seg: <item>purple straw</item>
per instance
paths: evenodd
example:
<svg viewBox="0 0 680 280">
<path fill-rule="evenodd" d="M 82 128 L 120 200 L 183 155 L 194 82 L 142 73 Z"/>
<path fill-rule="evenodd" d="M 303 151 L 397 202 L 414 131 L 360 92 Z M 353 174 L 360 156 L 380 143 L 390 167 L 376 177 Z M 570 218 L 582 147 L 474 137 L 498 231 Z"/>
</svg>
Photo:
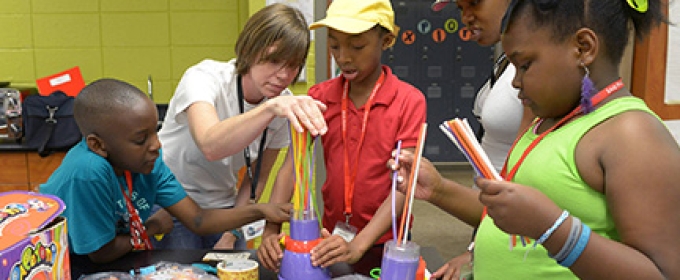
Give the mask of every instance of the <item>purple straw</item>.
<svg viewBox="0 0 680 280">
<path fill-rule="evenodd" d="M 396 192 L 397 174 L 397 170 L 393 170 L 392 181 L 391 191 L 392 197 L 391 205 L 392 209 L 392 221 L 393 239 L 396 240 L 397 236 L 397 232 L 396 209 Z M 397 145 L 395 157 L 395 165 L 398 165 L 399 161 L 399 156 L 401 148 L 402 140 L 398 140 Z"/>
</svg>

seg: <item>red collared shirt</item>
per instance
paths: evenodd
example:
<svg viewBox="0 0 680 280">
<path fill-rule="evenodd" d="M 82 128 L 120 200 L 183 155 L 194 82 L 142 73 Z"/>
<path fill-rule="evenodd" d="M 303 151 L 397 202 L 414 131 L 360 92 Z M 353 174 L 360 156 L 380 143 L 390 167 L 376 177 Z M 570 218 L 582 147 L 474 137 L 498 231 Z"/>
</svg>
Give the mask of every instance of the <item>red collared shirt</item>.
<svg viewBox="0 0 680 280">
<path fill-rule="evenodd" d="M 358 161 L 359 165 L 356 176 L 350 224 L 362 230 L 389 194 L 391 185 L 391 173 L 386 164 L 391 157 L 391 151 L 395 149 L 397 140 L 402 140 L 402 148 L 415 148 L 421 126 L 426 120 L 426 104 L 424 95 L 415 87 L 398 79 L 387 66 L 382 66 L 386 76 L 384 83 L 377 92 L 370 112 L 366 128 L 366 133 Z M 323 226 L 331 232 L 338 221 L 345 221 L 345 212 L 344 198 L 345 194 L 344 173 L 344 144 L 342 134 L 342 98 L 344 78 L 340 77 L 312 86 L 308 95 L 328 105 L 328 109 L 323 113 L 329 128 L 327 134 L 322 137 L 326 170 L 326 180 L 322 189 L 324 204 Z M 350 102 L 347 117 L 347 133 L 349 162 L 354 163 L 365 111 L 363 107 L 357 108 Z M 377 243 L 383 243 L 393 237 L 390 230 Z"/>
</svg>

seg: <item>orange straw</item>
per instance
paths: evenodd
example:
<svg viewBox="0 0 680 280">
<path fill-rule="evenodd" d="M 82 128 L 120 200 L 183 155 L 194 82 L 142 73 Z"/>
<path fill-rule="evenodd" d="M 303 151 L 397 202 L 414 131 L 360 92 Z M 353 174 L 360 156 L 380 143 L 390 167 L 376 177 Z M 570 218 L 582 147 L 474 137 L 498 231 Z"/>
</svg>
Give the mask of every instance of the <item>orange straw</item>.
<svg viewBox="0 0 680 280">
<path fill-rule="evenodd" d="M 495 179 L 493 173 L 489 168 L 484 162 L 481 156 L 478 152 L 473 146 L 470 139 L 468 134 L 463 131 L 465 131 L 460 121 L 458 120 L 450 121 L 450 125 L 455 135 L 460 139 L 464 149 L 468 152 L 474 162 L 478 167 L 484 178 L 491 179 Z"/>
<path fill-rule="evenodd" d="M 423 123 L 421 127 L 420 133 L 419 137 L 417 141 L 416 152 L 416 164 L 412 164 L 411 169 L 410 175 L 409 182 L 402 212 L 401 222 L 403 226 L 399 229 L 399 235 L 397 239 L 397 244 L 400 245 L 401 243 L 402 237 L 404 237 L 404 232 L 408 226 L 408 218 L 410 218 L 410 214 L 412 206 L 413 196 L 415 192 L 414 188 L 421 159 L 426 132 L 427 127 L 427 123 Z"/>
</svg>

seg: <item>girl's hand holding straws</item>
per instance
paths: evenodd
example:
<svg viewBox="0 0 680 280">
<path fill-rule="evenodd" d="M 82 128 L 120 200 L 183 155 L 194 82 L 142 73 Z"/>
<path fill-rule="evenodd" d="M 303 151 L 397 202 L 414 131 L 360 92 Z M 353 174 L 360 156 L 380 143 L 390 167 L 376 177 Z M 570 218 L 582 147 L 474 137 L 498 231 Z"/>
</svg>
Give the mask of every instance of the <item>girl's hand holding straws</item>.
<svg viewBox="0 0 680 280">
<path fill-rule="evenodd" d="M 496 225 L 506 233 L 529 237 L 535 240 L 539 238 L 558 218 L 562 211 L 554 202 L 541 192 L 533 188 L 506 181 L 490 180 L 478 177 L 475 181 L 481 192 L 479 198 L 482 203 L 487 207 L 487 215 L 491 217 Z"/>
<path fill-rule="evenodd" d="M 429 201 L 436 196 L 438 187 L 442 181 L 442 177 L 441 175 L 430 161 L 423 157 L 421 160 L 414 197 L 418 199 Z M 398 165 L 393 158 L 388 161 L 388 167 L 392 170 L 396 170 L 398 173 L 398 180 L 397 189 L 404 194 L 410 186 L 405 178 L 409 178 L 412 166 L 416 160 L 415 156 L 412 151 L 402 149 L 398 158 Z"/>
</svg>

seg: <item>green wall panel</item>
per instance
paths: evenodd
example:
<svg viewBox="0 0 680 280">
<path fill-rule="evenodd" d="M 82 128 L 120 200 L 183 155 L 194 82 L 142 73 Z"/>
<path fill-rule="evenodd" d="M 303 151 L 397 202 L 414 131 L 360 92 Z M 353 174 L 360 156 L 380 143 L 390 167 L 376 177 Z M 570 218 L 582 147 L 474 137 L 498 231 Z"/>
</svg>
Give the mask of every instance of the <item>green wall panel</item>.
<svg viewBox="0 0 680 280">
<path fill-rule="evenodd" d="M 32 8 L 32 13 L 45 13 L 49 14 L 58 13 L 89 12 L 98 12 L 99 8 L 99 1 L 87 0 L 31 0 Z M 17 2 L 22 2 L 27 0 L 17 0 Z"/>
<path fill-rule="evenodd" d="M 115 75 L 121 79 L 125 80 L 142 79 L 146 79 L 150 75 L 157 80 L 171 80 L 170 56 L 170 52 L 168 48 L 154 47 L 149 48 L 104 48 L 102 53 L 103 61 L 103 76 L 110 76 Z"/>
<path fill-rule="evenodd" d="M 235 0 L 204 0 L 198 1 L 176 0 L 169 0 L 169 5 L 171 10 L 176 11 L 195 11 L 199 10 L 206 11 L 230 11 L 234 13 L 238 12 L 239 2 L 241 1 Z"/>
<path fill-rule="evenodd" d="M 103 77 L 121 78 L 147 92 L 147 79 L 150 74 L 153 78 L 154 100 L 158 103 L 168 103 L 178 82 L 187 68 L 206 58 L 225 61 L 234 57 L 234 45 L 241 29 L 251 14 L 265 6 L 265 0 L 203 0 L 197 1 L 175 0 L 0 0 L 0 27 L 0 36 L 4 39 L 0 44 L 0 56 L 5 66 L 0 71 L 0 80 L 8 80 L 23 86 L 35 86 L 35 79 L 57 73 L 78 65 L 87 83 Z M 313 83 L 313 56 L 309 55 L 306 82 L 301 82 L 291 87 L 296 94 L 304 94 Z"/>
<path fill-rule="evenodd" d="M 35 48 L 53 48 L 51 47 L 63 48 L 96 47 L 100 47 L 100 25 L 98 13 L 80 13 L 74 14 L 60 13 L 58 14 L 35 14 L 32 16 L 33 20 L 33 38 Z"/>
<path fill-rule="evenodd" d="M 35 79 L 34 58 L 33 50 L 0 50 L 0 61 L 3 61 L 3 67 L 0 68 L 0 81 L 9 81 L 13 83 L 28 84 L 33 83 Z"/>
<path fill-rule="evenodd" d="M 86 82 L 90 82 L 102 77 L 102 68 L 101 49 L 97 48 L 90 48 L 84 49 L 71 48 L 67 49 L 35 49 L 35 64 L 36 78 L 44 77 L 58 73 L 75 66 L 79 67 Z"/>
<path fill-rule="evenodd" d="M 174 47 L 172 50 L 172 59 L 173 63 L 172 67 L 173 71 L 172 76 L 173 80 L 179 81 L 186 69 L 191 66 L 205 59 L 211 59 L 215 60 L 226 61 L 234 57 L 234 45 L 227 45 L 229 46 L 213 47 Z"/>
<path fill-rule="evenodd" d="M 101 0 L 100 2 L 100 11 L 105 12 L 137 12 L 160 11 L 168 11 L 168 0 Z M 192 1 L 186 1 L 189 2 L 194 2 Z"/>
<path fill-rule="evenodd" d="M 2 7 L 1 11 L 0 9 L 0 14 L 13 14 L 22 13 L 26 14 L 31 13 L 31 2 L 29 1 L 13 0 L 0 0 L 0 7 Z"/>
<path fill-rule="evenodd" d="M 33 44 L 31 18 L 30 14 L 0 14 L 0 26 L 5 27 L 12 27 L 10 28 L 0 28 L 0 45 L 0 49 L 11 48 L 32 48 Z"/>
<path fill-rule="evenodd" d="M 238 18 L 234 12 L 230 12 L 224 11 L 220 12 L 204 11 L 196 12 L 171 12 L 171 30 L 172 44 L 176 46 L 224 46 L 235 43 L 239 33 L 238 22 Z"/>
<path fill-rule="evenodd" d="M 113 46 L 124 46 L 128 47 L 133 46 L 169 46 L 169 22 L 167 13 L 163 12 L 131 12 L 127 13 L 102 13 L 102 45 L 106 47 Z"/>
</svg>

